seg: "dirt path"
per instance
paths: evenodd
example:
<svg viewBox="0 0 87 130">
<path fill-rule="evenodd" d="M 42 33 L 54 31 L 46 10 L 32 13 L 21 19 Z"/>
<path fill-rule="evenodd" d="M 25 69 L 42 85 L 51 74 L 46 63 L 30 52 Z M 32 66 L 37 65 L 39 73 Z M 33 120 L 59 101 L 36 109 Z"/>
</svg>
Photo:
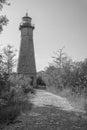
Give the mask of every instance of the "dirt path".
<svg viewBox="0 0 87 130">
<path fill-rule="evenodd" d="M 71 105 L 67 99 L 56 95 L 49 92 L 47 92 L 44 90 L 37 90 L 35 95 L 31 100 L 35 106 L 39 106 L 37 107 L 44 106 L 51 105 L 59 108 L 63 110 L 70 111 L 81 112 L 85 113 L 85 111 L 77 109 L 76 109 L 73 107 Z"/>
<path fill-rule="evenodd" d="M 16 124 L 11 124 L 8 126 L 6 126 L 4 130 L 87 130 L 87 116 L 83 116 L 83 113 L 80 113 L 80 114 L 72 107 L 67 99 L 53 94 L 45 91 L 43 90 L 37 90 L 35 95 L 33 97 L 32 94 L 29 98 L 29 100 L 31 96 L 31 100 L 34 105 L 30 111 L 26 113 L 21 114 L 18 118 L 18 122 L 14 123 Z"/>
</svg>

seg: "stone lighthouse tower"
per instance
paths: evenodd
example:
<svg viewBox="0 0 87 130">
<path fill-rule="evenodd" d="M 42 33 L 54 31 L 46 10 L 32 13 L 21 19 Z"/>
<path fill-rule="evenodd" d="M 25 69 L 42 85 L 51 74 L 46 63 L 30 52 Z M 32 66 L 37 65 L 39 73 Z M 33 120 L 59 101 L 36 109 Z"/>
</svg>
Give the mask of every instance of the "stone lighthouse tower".
<svg viewBox="0 0 87 130">
<path fill-rule="evenodd" d="M 28 76 L 32 79 L 34 85 L 35 85 L 36 77 L 36 72 L 35 57 L 34 52 L 33 37 L 33 33 L 34 27 L 31 22 L 32 19 L 28 16 L 28 13 L 25 14 L 27 15 L 22 18 L 22 23 L 20 25 L 19 29 L 21 32 L 21 42 L 19 55 L 18 66 L 18 74 L 22 74 Z"/>
</svg>

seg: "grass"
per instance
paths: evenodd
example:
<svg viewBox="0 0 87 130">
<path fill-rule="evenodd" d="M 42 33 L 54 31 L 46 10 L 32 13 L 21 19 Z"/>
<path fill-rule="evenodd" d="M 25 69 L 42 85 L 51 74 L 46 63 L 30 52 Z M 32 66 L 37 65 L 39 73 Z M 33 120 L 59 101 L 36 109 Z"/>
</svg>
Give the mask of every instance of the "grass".
<svg viewBox="0 0 87 130">
<path fill-rule="evenodd" d="M 47 106 L 49 107 L 33 107 L 32 111 L 29 114 L 29 112 L 24 115 L 22 115 L 17 119 L 21 121 L 20 122 L 6 127 L 6 129 L 4 127 L 4 130 L 83 130 L 87 130 L 87 119 L 82 118 L 84 117 L 79 116 L 72 112 L 68 112 L 60 110 L 58 108 L 51 106 Z"/>
<path fill-rule="evenodd" d="M 51 92 L 62 97 L 63 97 L 67 98 L 70 103 L 74 108 L 79 110 L 84 111 L 87 113 L 87 97 L 83 96 L 85 95 L 80 95 L 73 93 L 72 93 L 70 89 L 64 89 L 61 91 L 59 91 L 59 90 L 55 88 L 55 89 L 52 87 L 48 88 L 47 87 L 47 91 Z"/>
<path fill-rule="evenodd" d="M 73 93 L 72 93 L 70 89 L 65 89 L 58 94 L 61 96 L 66 97 L 72 106 L 76 109 L 84 111 L 87 113 L 87 97 L 84 96 L 84 94 L 80 95 Z"/>
<path fill-rule="evenodd" d="M 29 112 L 28 109 L 29 109 L 26 102 L 25 101 L 24 107 L 20 108 L 22 109 L 21 115 L 17 117 L 15 122 L 14 123 L 3 126 L 3 130 L 87 130 L 87 116 L 84 116 L 86 115 L 78 112 L 70 112 L 62 110 L 57 107 L 51 106 L 52 105 L 41 107 L 41 106 L 39 107 L 33 106 L 31 110 Z M 25 111 L 26 106 L 27 108 Z"/>
<path fill-rule="evenodd" d="M 3 124 L 8 124 L 13 123 L 16 119 L 17 117 L 21 115 L 21 113 L 26 113 L 26 112 L 31 110 L 32 106 L 32 102 L 31 104 L 28 100 L 24 100 L 20 101 L 12 102 L 11 103 L 0 106 L 0 122 L 1 126 Z"/>
</svg>

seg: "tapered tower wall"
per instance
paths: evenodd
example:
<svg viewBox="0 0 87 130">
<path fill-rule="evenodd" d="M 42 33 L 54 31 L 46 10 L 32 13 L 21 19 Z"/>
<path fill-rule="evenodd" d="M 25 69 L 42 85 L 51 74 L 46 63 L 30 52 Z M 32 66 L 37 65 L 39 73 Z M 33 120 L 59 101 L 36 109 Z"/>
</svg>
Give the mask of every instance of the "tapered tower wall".
<svg viewBox="0 0 87 130">
<path fill-rule="evenodd" d="M 18 64 L 18 68 L 17 70 L 18 74 L 21 74 L 26 75 L 30 77 L 34 80 L 34 87 L 35 85 L 36 75 L 36 71 L 35 56 L 34 50 L 33 37 L 33 33 L 34 27 L 31 23 L 31 18 L 26 15 L 26 16 L 22 18 L 22 22 L 19 28 L 21 32 L 21 42 L 19 56 Z"/>
</svg>

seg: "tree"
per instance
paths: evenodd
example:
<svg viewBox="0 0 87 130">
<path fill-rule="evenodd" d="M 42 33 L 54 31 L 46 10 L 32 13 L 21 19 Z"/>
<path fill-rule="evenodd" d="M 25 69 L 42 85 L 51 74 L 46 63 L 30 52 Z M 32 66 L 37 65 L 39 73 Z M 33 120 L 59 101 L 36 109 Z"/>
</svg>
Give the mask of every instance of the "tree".
<svg viewBox="0 0 87 130">
<path fill-rule="evenodd" d="M 73 78 L 72 72 L 74 69 L 74 62 L 67 56 L 65 52 L 63 52 L 63 50 L 64 48 L 60 49 L 55 54 L 57 55 L 52 58 L 54 58 L 53 63 L 50 64 L 52 65 L 48 65 L 50 66 L 46 69 L 46 73 L 48 74 L 49 81 L 48 79 L 49 83 L 49 86 L 53 86 L 57 88 L 62 90 L 63 89 L 70 86 L 71 84 L 71 82 Z"/>
<path fill-rule="evenodd" d="M 16 63 L 16 59 L 15 58 L 16 54 L 16 50 L 14 50 L 13 46 L 9 45 L 6 45 L 8 46 L 3 49 L 3 55 L 2 53 L 3 59 L 3 63 L 4 69 L 7 74 L 11 74 L 12 73 Z"/>
<path fill-rule="evenodd" d="M 58 52 L 54 54 L 57 56 L 53 56 L 53 59 L 55 60 L 53 60 L 56 67 L 61 69 L 66 61 L 67 60 L 67 56 L 66 53 L 63 52 L 64 47 L 60 49 L 57 51 Z"/>
<path fill-rule="evenodd" d="M 0 56 L 0 74 L 2 74 L 4 70 L 3 62 L 3 58 L 1 53 Z"/>
<path fill-rule="evenodd" d="M 0 18 L 0 32 L 4 31 L 3 30 L 3 26 L 6 25 L 7 25 L 8 21 L 7 17 L 5 16 L 7 15 L 1 15 Z M 1 12 L 3 7 L 5 5 L 3 4 L 10 5 L 8 2 L 8 0 L 0 0 L 0 10 Z"/>
</svg>

